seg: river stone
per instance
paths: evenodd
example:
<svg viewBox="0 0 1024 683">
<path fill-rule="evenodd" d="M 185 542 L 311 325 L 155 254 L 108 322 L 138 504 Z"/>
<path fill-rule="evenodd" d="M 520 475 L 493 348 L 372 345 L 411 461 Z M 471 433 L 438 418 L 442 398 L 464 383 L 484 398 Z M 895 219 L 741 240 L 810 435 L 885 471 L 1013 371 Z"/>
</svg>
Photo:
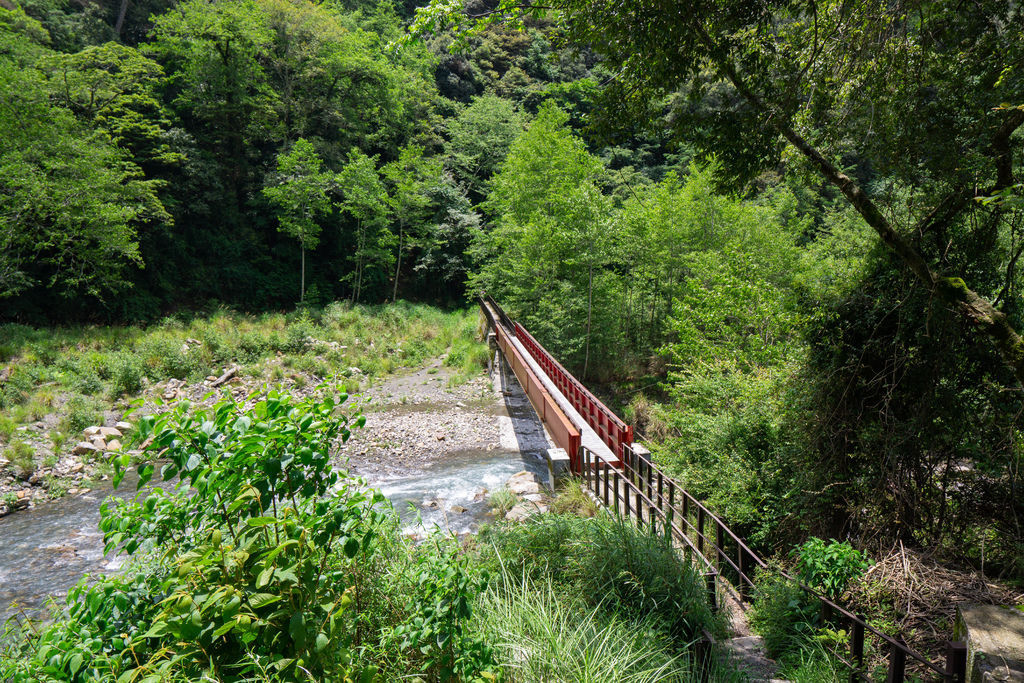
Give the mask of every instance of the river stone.
<svg viewBox="0 0 1024 683">
<path fill-rule="evenodd" d="M 133 427 L 131 423 L 124 421 L 120 421 L 115 424 L 116 428 L 121 431 L 122 434 L 126 432 L 131 431 Z"/>
<path fill-rule="evenodd" d="M 98 449 L 92 443 L 85 441 L 80 442 L 73 448 L 72 453 L 76 455 L 83 455 L 97 453 Z"/>
<path fill-rule="evenodd" d="M 120 441 L 115 438 L 106 444 L 106 450 L 111 451 L 118 451 L 122 449 L 122 445 Z"/>
<path fill-rule="evenodd" d="M 122 432 L 118 429 L 114 427 L 101 427 L 99 434 L 104 437 L 122 437 Z"/>
<path fill-rule="evenodd" d="M 541 487 L 534 474 L 526 471 L 521 471 L 510 478 L 505 486 L 514 493 L 520 496 L 541 493 Z"/>
<path fill-rule="evenodd" d="M 468 509 L 460 505 L 453 505 L 450 509 L 452 512 L 460 514 L 465 513 Z"/>
<path fill-rule="evenodd" d="M 98 426 L 90 426 L 83 430 L 83 435 L 87 437 L 91 437 L 96 435 L 100 433 L 101 428 Z"/>
<path fill-rule="evenodd" d="M 524 502 L 516 505 L 505 515 L 505 519 L 509 521 L 521 522 L 536 514 L 547 512 L 547 506 L 531 502 Z"/>
<path fill-rule="evenodd" d="M 107 447 L 105 439 L 101 436 L 95 436 L 90 439 L 90 443 L 99 451 L 106 450 Z"/>
</svg>

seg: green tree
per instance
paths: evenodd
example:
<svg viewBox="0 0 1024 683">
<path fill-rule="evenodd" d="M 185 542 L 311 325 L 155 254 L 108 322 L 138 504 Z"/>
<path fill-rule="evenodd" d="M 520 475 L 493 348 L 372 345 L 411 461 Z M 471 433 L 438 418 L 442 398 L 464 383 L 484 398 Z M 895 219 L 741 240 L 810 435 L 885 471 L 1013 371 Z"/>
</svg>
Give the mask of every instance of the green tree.
<svg viewBox="0 0 1024 683">
<path fill-rule="evenodd" d="M 446 123 L 449 139 L 446 145 L 447 164 L 455 176 L 473 196 L 483 198 L 487 193 L 487 183 L 500 166 L 513 142 L 524 131 L 525 117 L 515 107 L 511 101 L 492 95 L 483 95 L 476 98 Z"/>
<path fill-rule="evenodd" d="M 437 182 L 441 171 L 439 159 L 423 157 L 423 147 L 408 145 L 402 149 L 398 159 L 384 166 L 381 172 L 392 186 L 386 200 L 398 229 L 396 257 L 392 295 L 392 302 L 396 301 L 404 253 L 411 248 L 418 246 L 421 238 L 427 227 L 424 222 L 428 216 L 431 199 L 429 192 L 430 185 Z"/>
<path fill-rule="evenodd" d="M 507 158 L 493 180 L 487 207 L 496 217 L 493 230 L 482 232 L 474 247 L 482 262 L 481 272 L 470 279 L 473 287 L 490 291 L 502 300 L 563 357 L 588 370 L 595 310 L 610 312 L 611 306 L 595 304 L 595 293 L 603 300 L 610 292 L 612 281 L 603 277 L 602 266 L 608 262 L 608 249 L 612 240 L 610 200 L 601 193 L 596 183 L 603 170 L 599 160 L 588 152 L 583 142 L 566 129 L 567 115 L 551 103 L 544 104 L 529 127 L 512 145 Z"/>
<path fill-rule="evenodd" d="M 162 165 L 181 163 L 182 155 L 171 148 L 167 140 L 170 122 L 157 90 L 164 77 L 162 67 L 133 48 L 113 43 L 88 47 L 75 54 L 56 54 L 45 63 L 57 101 L 82 119 L 107 132 L 113 143 L 131 152 L 139 166 L 157 169 Z"/>
<path fill-rule="evenodd" d="M 226 3 L 208 3 L 201 0 L 189 0 L 156 18 L 152 41 L 146 48 L 165 68 L 168 74 L 167 86 L 174 107 L 196 132 L 201 143 L 211 149 L 220 161 L 220 171 L 228 198 L 224 208 L 230 221 L 237 224 L 246 204 L 246 187 L 253 170 L 247 143 L 269 137 L 268 129 L 272 121 L 273 96 L 260 56 L 268 51 L 273 39 L 273 34 L 254 0 Z"/>
<path fill-rule="evenodd" d="M 540 6 L 505 0 L 487 13 L 487 22 L 543 15 L 554 9 L 570 41 L 601 52 L 616 75 L 607 91 L 606 119 L 617 124 L 651 120 L 669 95 L 675 129 L 723 160 L 723 169 L 733 181 L 747 180 L 778 161 L 782 141 L 787 155 L 832 184 L 924 286 L 986 335 L 1020 382 L 1024 382 L 1024 344 L 999 296 L 1002 286 L 991 288 L 983 277 L 971 288 L 962 278 L 949 275 L 948 247 L 970 248 L 1013 226 L 1006 206 L 979 213 L 974 199 L 992 196 L 1016 182 L 1024 109 L 999 106 L 1024 90 L 1024 71 L 1014 67 L 1024 58 L 1024 44 L 1016 30 L 992 30 L 1019 24 L 1018 8 L 998 0 L 982 1 L 966 13 L 955 2 L 909 1 L 895 6 L 874 0 L 853 6 L 843 2 L 779 4 L 758 1 L 739 11 L 733 3 L 699 0 L 667 8 L 657 2 L 642 2 L 625 10 L 616 0 L 565 0 Z M 451 4 L 436 0 L 417 14 L 413 34 L 451 23 L 464 27 L 473 22 Z M 873 186 L 867 173 L 840 170 L 843 158 L 881 172 L 912 189 L 908 194 L 887 192 L 884 184 Z M 949 242 L 952 226 L 969 221 L 976 227 L 956 246 Z M 1003 266 L 1015 262 L 1015 254 L 1003 252 Z"/>
<path fill-rule="evenodd" d="M 300 301 L 304 301 L 305 283 L 305 253 L 307 249 L 313 249 L 318 245 L 321 226 L 317 219 L 330 213 L 333 206 L 328 194 L 333 182 L 332 174 L 322 171 L 322 161 L 311 143 L 303 138 L 298 138 L 287 153 L 278 155 L 277 175 L 272 184 L 264 188 L 263 194 L 277 209 L 280 230 L 299 241 L 301 252 Z"/>
<path fill-rule="evenodd" d="M 367 156 L 357 148 L 349 152 L 348 162 L 338 174 L 337 179 L 343 198 L 340 206 L 356 221 L 353 247 L 350 251 L 350 259 L 354 264 L 354 270 L 346 276 L 352 287 L 351 300 L 354 304 L 360 301 L 368 270 L 389 268 L 391 261 L 394 236 L 386 226 L 388 197 L 378 171 L 375 159 Z"/>
<path fill-rule="evenodd" d="M 69 110 L 53 105 L 46 75 L 34 68 L 53 55 L 23 36 L 0 27 L 0 123 L 0 187 L 0 296 L 9 297 L 38 284 L 67 296 L 101 297 L 127 286 L 126 268 L 141 265 L 136 234 L 141 226 L 165 223 L 170 219 L 156 195 L 155 182 L 143 179 L 140 169 L 103 134 L 76 120 Z"/>
</svg>

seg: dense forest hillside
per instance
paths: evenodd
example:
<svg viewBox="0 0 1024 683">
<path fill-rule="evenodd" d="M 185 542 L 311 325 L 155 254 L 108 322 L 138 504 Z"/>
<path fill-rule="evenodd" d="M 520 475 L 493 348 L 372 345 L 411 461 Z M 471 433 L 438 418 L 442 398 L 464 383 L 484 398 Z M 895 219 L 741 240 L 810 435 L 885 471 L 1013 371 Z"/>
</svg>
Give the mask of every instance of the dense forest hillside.
<svg viewBox="0 0 1024 683">
<path fill-rule="evenodd" d="M 377 304 L 405 299 L 453 308 L 485 289 L 581 378 L 621 408 L 662 464 L 764 553 L 789 561 L 793 548 L 813 536 L 846 540 L 875 558 L 906 548 L 959 570 L 1024 583 L 1024 358 L 1021 256 L 1024 251 L 1024 96 L 1024 15 L 1017 4 L 982 0 L 969 10 L 949 2 L 791 4 L 694 2 L 675 13 L 652 1 L 624 13 L 616 0 L 560 0 L 550 7 L 517 2 L 397 3 L 386 0 L 119 0 L 0 0 L 0 321 L 15 327 L 61 323 L 148 324 L 166 315 L 230 309 L 255 312 L 298 308 L 315 319 L 330 301 Z M 0 393 L 0 410 L 29 396 Z M 15 354 L 0 339 L 0 363 Z"/>
<path fill-rule="evenodd" d="M 460 57 L 448 56 L 442 38 L 429 47 L 394 49 L 409 13 L 389 3 L 234 2 L 230 3 L 125 3 L 123 15 L 102 4 L 57 1 L 0 9 L 0 57 L 4 93 L 2 158 L 3 318 L 29 322 L 76 319 L 146 321 L 176 307 L 220 302 L 250 310 L 292 306 L 299 300 L 303 269 L 312 304 L 343 297 L 372 303 L 403 296 L 440 301 L 463 301 L 469 260 L 465 252 L 481 221 L 478 206 L 506 149 L 542 101 L 553 100 L 582 117 L 595 85 L 588 60 L 553 52 L 546 22 L 524 33 L 495 29 Z"/>
<path fill-rule="evenodd" d="M 919 66 L 949 99 L 914 91 L 912 112 L 901 99 L 914 85 L 889 79 L 851 50 L 843 62 L 887 118 L 876 125 L 853 91 L 806 94 L 819 108 L 793 120 L 845 166 L 874 214 L 773 132 L 738 100 L 736 84 L 681 80 L 636 61 L 636 55 L 616 52 L 582 23 L 587 11 L 568 5 L 563 20 L 537 12 L 518 27 L 489 22 L 472 32 L 423 31 L 427 10 L 416 23 L 420 40 L 403 39 L 415 8 L 391 4 L 287 1 L 85 3 L 39 0 L 0 10 L 4 135 L 0 145 L 0 286 L 4 319 L 147 321 L 174 309 L 231 306 L 250 311 L 342 300 L 373 303 L 404 297 L 440 303 L 465 301 L 467 292 L 487 288 L 586 380 L 606 384 L 676 469 L 756 538 L 774 544 L 807 532 L 899 536 L 930 546 L 954 541 L 971 558 L 988 542 L 988 564 L 1021 574 L 1019 387 L 995 345 L 982 338 L 942 285 L 924 286 L 902 251 L 878 239 L 872 215 L 885 216 L 919 260 L 960 275 L 1013 324 L 1020 315 L 1021 212 L 1012 191 L 1020 149 L 1018 111 L 1005 103 L 1021 75 L 998 60 L 958 71 L 940 60 L 953 53 L 929 45 Z M 796 34 L 773 39 L 812 52 L 805 81 L 786 87 L 752 71 L 750 79 L 788 111 L 815 79 L 834 88 L 828 65 Z M 971 35 L 978 50 L 1021 48 L 1009 35 L 988 36 L 972 18 L 951 17 L 942 29 Z M 641 90 L 626 98 L 613 69 L 631 69 Z M 882 38 L 878 48 L 909 55 L 913 44 Z M 994 84 L 991 95 L 965 87 L 969 77 Z M 992 194 L 964 199 L 964 182 Z M 828 126 L 830 110 L 845 112 L 844 126 Z M 616 26 L 625 38 L 642 40 L 637 27 Z"/>
</svg>

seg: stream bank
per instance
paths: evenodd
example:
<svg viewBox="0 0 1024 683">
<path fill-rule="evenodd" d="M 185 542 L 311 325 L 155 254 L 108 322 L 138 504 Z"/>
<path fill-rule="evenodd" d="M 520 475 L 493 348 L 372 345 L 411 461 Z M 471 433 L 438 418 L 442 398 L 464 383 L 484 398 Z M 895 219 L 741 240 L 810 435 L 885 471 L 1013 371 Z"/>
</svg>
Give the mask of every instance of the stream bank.
<svg viewBox="0 0 1024 683">
<path fill-rule="evenodd" d="M 473 533 L 488 516 L 487 496 L 523 469 L 545 479 L 546 465 L 542 455 L 550 444 L 526 397 L 512 375 L 497 372 L 493 378 L 485 374 L 457 386 L 451 380 L 453 374 L 440 357 L 423 369 L 386 377 L 352 401 L 363 410 L 367 421 L 337 453 L 335 465 L 365 479 L 368 485 L 380 489 L 392 503 L 408 535 L 421 536 L 436 528 L 459 534 Z M 100 503 L 111 494 L 129 499 L 136 489 L 130 478 L 114 493 L 108 482 L 98 482 L 92 490 L 43 503 L 0 520 L 0 622 L 22 609 L 36 617 L 49 599 L 59 599 L 85 574 L 107 573 L 121 569 L 121 557 L 104 555 L 102 536 L 98 528 Z"/>
</svg>

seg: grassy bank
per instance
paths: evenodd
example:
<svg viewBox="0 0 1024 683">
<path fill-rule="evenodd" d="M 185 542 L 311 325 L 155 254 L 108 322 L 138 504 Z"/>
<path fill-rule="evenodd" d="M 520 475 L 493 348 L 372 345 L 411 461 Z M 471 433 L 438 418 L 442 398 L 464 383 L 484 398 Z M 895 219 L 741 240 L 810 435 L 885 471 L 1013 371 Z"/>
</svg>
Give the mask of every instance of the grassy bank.
<svg viewBox="0 0 1024 683">
<path fill-rule="evenodd" d="M 31 480 L 34 493 L 58 497 L 72 485 L 66 476 L 74 466 L 73 460 L 84 460 L 90 472 L 105 473 L 91 462 L 95 454 L 71 455 L 84 427 L 114 423 L 134 400 L 161 396 L 171 379 L 182 385 L 199 386 L 230 368 L 236 368 L 236 382 L 251 388 L 265 382 L 299 391 L 329 377 L 337 377 L 347 392 L 357 392 L 381 376 L 407 368 L 417 368 L 447 352 L 446 363 L 457 370 L 451 381 L 461 382 L 477 374 L 486 362 L 486 347 L 476 339 L 478 320 L 474 309 L 446 313 L 433 307 L 405 304 L 371 307 L 334 303 L 322 309 L 250 316 L 224 310 L 212 314 L 171 317 L 151 327 L 96 327 L 38 328 L 9 324 L 0 327 L 0 495 L 10 495 Z M 88 487 L 88 479 L 76 483 Z"/>
<path fill-rule="evenodd" d="M 138 422 L 137 441 L 143 443 L 143 462 L 160 454 L 161 470 L 139 465 L 140 479 L 181 479 L 188 487 L 143 492 L 137 500 L 104 508 L 100 526 L 109 547 L 120 547 L 133 558 L 128 572 L 73 589 L 52 625 L 30 628 L 9 625 L 0 657 L 0 679 L 15 681 L 379 681 L 640 682 L 696 680 L 689 648 L 699 630 L 723 628 L 708 606 L 701 578 L 664 540 L 608 516 L 542 515 L 525 524 L 497 524 L 475 540 L 463 541 L 438 533 L 415 545 L 401 535 L 396 517 L 381 495 L 331 467 L 330 450 L 363 423 L 332 387 L 319 387 L 302 398 L 273 391 L 243 405 L 228 397 L 201 411 L 184 406 Z M 712 680 L 735 680 L 722 670 Z"/>
</svg>

